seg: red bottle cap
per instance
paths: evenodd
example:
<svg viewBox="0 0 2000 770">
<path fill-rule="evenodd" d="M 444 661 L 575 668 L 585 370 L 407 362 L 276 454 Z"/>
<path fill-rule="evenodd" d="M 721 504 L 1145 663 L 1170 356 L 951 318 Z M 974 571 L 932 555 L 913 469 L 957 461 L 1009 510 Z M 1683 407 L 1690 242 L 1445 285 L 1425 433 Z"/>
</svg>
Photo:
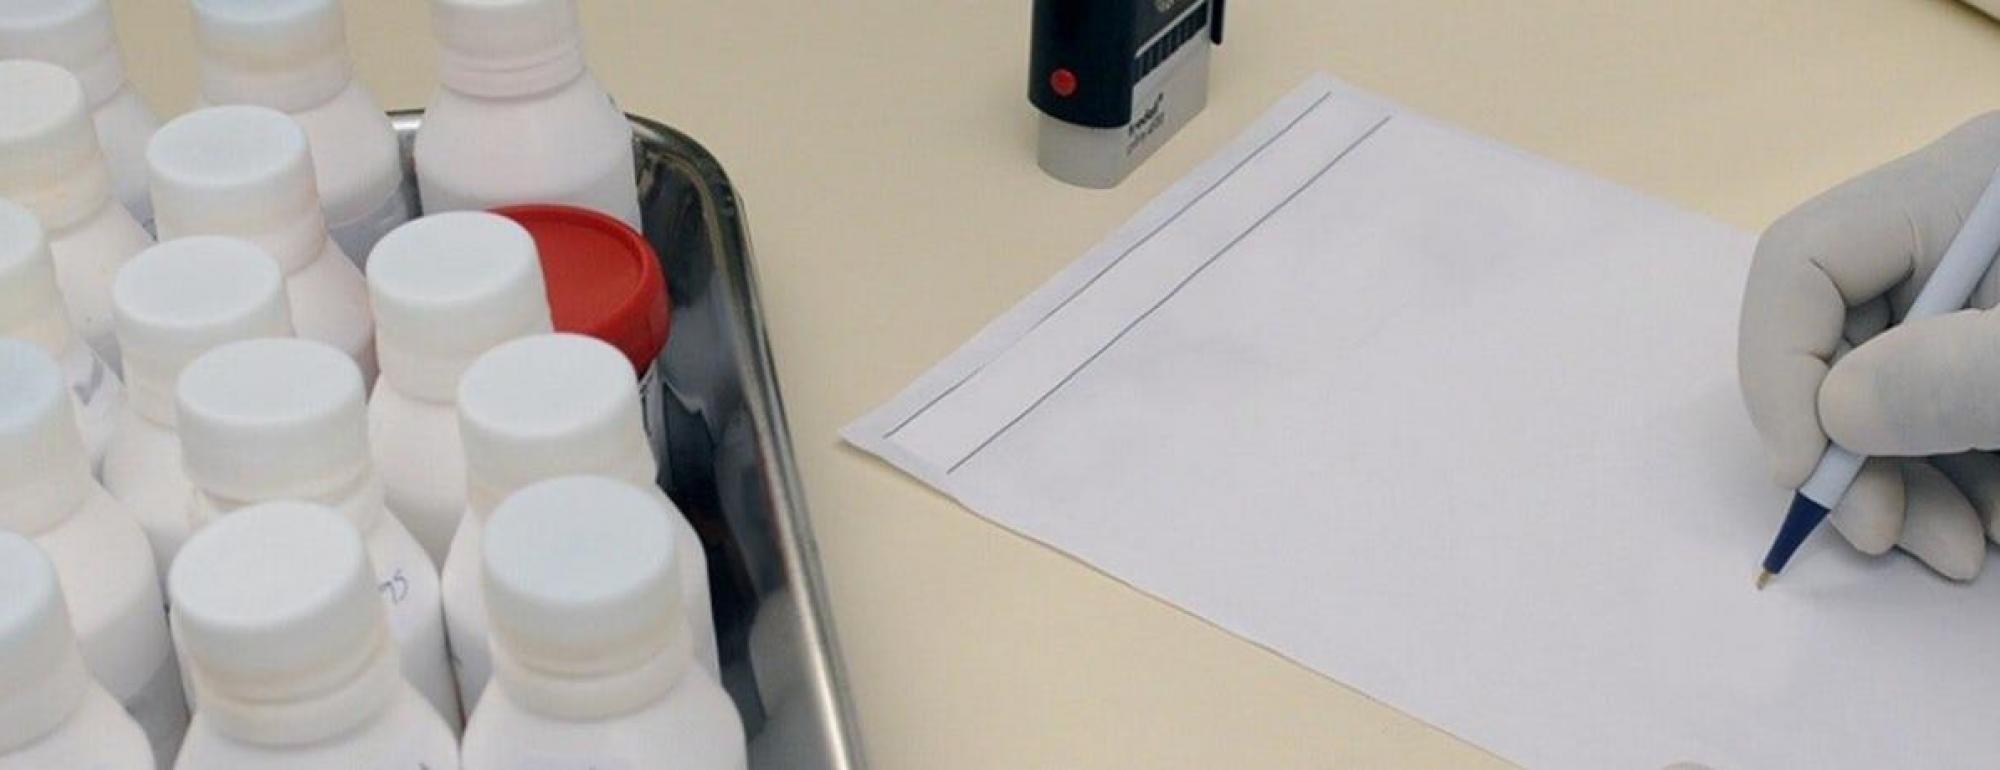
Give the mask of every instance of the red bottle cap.
<svg viewBox="0 0 2000 770">
<path fill-rule="evenodd" d="M 528 230 L 537 245 L 556 331 L 592 335 L 622 350 L 642 376 L 667 344 L 670 328 L 670 306 L 659 258 L 645 238 L 620 220 L 594 210 L 551 204 L 532 204 L 497 208 L 492 211 L 515 221 Z"/>
</svg>

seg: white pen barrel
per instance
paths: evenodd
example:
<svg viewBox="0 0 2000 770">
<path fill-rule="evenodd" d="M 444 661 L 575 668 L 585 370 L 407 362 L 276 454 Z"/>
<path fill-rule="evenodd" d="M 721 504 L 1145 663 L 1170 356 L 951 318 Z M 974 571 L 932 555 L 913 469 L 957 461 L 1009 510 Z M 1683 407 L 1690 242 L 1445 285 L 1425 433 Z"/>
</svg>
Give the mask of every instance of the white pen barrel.
<svg viewBox="0 0 2000 770">
<path fill-rule="evenodd" d="M 1836 506 L 1857 477 L 1867 458 L 1835 445 L 1830 444 L 1812 473 L 1798 489 L 1798 493 L 1829 510 Z"/>
<path fill-rule="evenodd" d="M 1935 270 L 1906 314 L 1905 321 L 1929 317 L 1961 310 L 2000 251 L 2000 170 L 1980 197 Z"/>
</svg>

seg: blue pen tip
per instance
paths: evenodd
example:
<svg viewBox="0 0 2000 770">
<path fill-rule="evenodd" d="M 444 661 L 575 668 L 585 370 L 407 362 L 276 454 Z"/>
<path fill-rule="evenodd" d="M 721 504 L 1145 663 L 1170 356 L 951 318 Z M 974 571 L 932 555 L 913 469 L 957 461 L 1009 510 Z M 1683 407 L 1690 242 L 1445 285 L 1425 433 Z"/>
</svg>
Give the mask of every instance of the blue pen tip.
<svg viewBox="0 0 2000 770">
<path fill-rule="evenodd" d="M 1794 496 L 1778 534 L 1762 564 L 1764 573 L 1774 575 L 1781 572 L 1800 546 L 1829 513 L 1828 508 L 1800 494 Z"/>
</svg>

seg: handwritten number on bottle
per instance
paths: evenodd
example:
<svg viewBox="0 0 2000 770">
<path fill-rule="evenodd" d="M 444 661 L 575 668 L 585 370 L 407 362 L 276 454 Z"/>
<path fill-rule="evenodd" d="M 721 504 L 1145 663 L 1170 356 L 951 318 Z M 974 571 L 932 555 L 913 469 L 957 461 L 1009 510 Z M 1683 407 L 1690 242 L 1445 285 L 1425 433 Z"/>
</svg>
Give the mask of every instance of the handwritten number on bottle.
<svg viewBox="0 0 2000 770">
<path fill-rule="evenodd" d="M 398 568 L 389 579 L 380 582 L 379 591 L 393 604 L 398 605 L 406 600 L 410 592 L 410 585 L 402 569 Z"/>
</svg>

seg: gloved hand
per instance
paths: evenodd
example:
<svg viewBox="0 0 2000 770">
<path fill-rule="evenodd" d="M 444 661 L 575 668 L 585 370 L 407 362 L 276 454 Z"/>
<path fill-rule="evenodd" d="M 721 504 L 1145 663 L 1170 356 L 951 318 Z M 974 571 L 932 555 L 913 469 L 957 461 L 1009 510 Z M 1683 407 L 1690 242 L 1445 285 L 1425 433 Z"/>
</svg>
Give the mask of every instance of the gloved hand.
<svg viewBox="0 0 2000 770">
<path fill-rule="evenodd" d="M 1900 325 L 1902 317 L 2000 164 L 2000 112 L 1975 119 L 1921 150 L 1847 182 L 1802 205 L 1773 224 L 1758 243 L 1746 290 L 1739 334 L 1739 377 L 1750 415 L 1771 453 L 1777 483 L 1789 489 L 1802 483 L 1831 439 L 1872 459 L 1830 518 L 1837 530 L 1858 549 L 1874 555 L 1899 545 L 1948 578 L 1970 581 L 1981 570 L 1988 533 L 2000 540 L 2000 458 L 1981 450 L 2000 448 L 2000 312 L 1989 310 L 2000 297 L 2000 269 L 1987 274 L 1973 295 L 1970 310 Z"/>
</svg>

